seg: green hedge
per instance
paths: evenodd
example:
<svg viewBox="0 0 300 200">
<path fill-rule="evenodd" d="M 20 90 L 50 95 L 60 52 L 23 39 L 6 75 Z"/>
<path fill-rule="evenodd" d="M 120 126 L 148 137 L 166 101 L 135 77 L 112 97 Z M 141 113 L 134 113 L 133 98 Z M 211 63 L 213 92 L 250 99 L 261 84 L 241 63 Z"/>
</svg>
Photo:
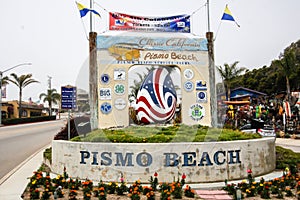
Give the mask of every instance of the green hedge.
<svg viewBox="0 0 300 200">
<path fill-rule="evenodd" d="M 11 125 L 27 123 L 38 122 L 54 120 L 56 120 L 56 116 L 42 116 L 38 117 L 23 118 L 7 119 L 3 119 L 2 122 L 3 125 Z"/>
<path fill-rule="evenodd" d="M 206 126 L 196 125 L 192 126 L 180 125 L 173 125 L 175 126 L 161 127 L 156 126 L 140 127 L 129 127 L 122 129 L 101 129 L 93 131 L 85 136 L 85 137 L 79 136 L 73 139 L 73 141 L 96 142 L 103 142 L 126 143 L 157 143 L 180 142 L 204 142 L 223 141 L 242 140 L 259 138 L 262 137 L 258 134 L 249 134 L 241 132 L 237 130 L 224 129 L 210 128 Z"/>
</svg>

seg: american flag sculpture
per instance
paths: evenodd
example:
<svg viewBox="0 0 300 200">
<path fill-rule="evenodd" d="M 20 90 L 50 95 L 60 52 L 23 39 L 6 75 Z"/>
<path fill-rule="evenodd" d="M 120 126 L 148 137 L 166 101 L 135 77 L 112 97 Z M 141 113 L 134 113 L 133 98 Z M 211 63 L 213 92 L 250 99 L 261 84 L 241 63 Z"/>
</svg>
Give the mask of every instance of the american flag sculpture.
<svg viewBox="0 0 300 200">
<path fill-rule="evenodd" d="M 175 113 L 177 100 L 177 96 L 175 88 L 173 82 L 167 69 L 162 67 L 154 69 L 150 72 L 144 80 L 138 92 L 137 97 L 136 103 L 137 117 L 139 121 L 146 124 L 153 123 L 165 123 L 169 121 L 173 118 Z"/>
</svg>

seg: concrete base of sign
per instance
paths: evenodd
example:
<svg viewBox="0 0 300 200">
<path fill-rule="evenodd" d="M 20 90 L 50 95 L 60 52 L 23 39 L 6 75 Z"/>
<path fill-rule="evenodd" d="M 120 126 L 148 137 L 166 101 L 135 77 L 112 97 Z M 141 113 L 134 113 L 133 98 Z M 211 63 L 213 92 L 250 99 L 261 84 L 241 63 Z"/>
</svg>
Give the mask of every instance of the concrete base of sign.
<svg viewBox="0 0 300 200">
<path fill-rule="evenodd" d="M 54 140 L 52 143 L 52 172 L 62 174 L 65 166 L 69 176 L 73 177 L 86 178 L 96 181 L 102 180 L 106 182 L 115 181 L 119 182 L 121 177 L 125 178 L 126 182 L 130 183 L 139 180 L 147 183 L 150 177 L 157 171 L 159 182 L 171 182 L 185 174 L 187 183 L 202 183 L 247 178 L 247 169 L 252 169 L 253 176 L 263 175 L 273 171 L 275 168 L 276 157 L 275 156 L 275 138 L 271 137 L 261 139 L 220 142 L 182 143 L 146 143 L 142 144 L 138 143 L 91 143 L 60 141 Z"/>
</svg>

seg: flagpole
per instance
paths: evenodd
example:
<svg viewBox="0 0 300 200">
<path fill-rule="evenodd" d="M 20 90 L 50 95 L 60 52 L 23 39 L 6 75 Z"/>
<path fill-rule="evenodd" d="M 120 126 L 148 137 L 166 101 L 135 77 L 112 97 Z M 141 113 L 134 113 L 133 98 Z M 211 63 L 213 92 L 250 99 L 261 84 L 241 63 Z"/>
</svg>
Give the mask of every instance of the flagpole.
<svg viewBox="0 0 300 200">
<path fill-rule="evenodd" d="M 210 32 L 210 19 L 209 6 L 209 0 L 207 0 L 207 10 L 208 24 L 208 32 Z"/>
<path fill-rule="evenodd" d="M 90 31 L 91 33 L 93 29 L 92 28 L 92 14 L 94 13 L 90 12 Z M 90 9 L 93 9 L 93 0 L 90 0 Z"/>
</svg>

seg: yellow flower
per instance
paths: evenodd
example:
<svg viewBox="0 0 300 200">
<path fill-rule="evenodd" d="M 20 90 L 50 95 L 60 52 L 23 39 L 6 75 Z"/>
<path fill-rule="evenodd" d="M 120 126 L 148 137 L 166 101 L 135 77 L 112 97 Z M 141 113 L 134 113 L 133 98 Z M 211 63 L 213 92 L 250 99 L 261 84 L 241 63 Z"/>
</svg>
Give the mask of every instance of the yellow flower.
<svg viewBox="0 0 300 200">
<path fill-rule="evenodd" d="M 32 185 L 36 184 L 36 180 L 33 180 L 32 183 Z"/>
</svg>

